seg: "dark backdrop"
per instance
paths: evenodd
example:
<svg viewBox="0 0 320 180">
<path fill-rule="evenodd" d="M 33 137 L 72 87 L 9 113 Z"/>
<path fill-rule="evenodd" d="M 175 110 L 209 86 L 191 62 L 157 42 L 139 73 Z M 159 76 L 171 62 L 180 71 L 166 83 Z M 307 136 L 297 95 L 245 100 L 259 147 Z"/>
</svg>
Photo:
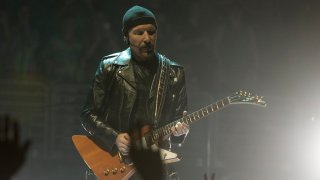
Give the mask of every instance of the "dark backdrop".
<svg viewBox="0 0 320 180">
<path fill-rule="evenodd" d="M 122 42 L 121 27 L 122 15 L 131 6 L 137 4 L 151 9 L 156 15 L 159 26 L 158 37 L 158 50 L 170 58 L 185 66 L 189 101 L 190 112 L 226 96 L 238 89 L 244 89 L 263 95 L 268 104 L 267 109 L 250 106 L 234 106 L 213 115 L 191 126 L 190 134 L 185 144 L 177 150 L 183 158 L 177 165 L 182 179 L 202 179 L 204 173 L 213 174 L 219 180 L 287 180 L 295 179 L 318 180 L 320 176 L 320 128 L 319 97 L 320 39 L 320 3 L 315 0 L 278 0 L 260 1 L 223 0 L 173 1 L 164 0 L 140 1 L 65 0 L 31 0 L 27 1 L 11 0 L 3 0 L 0 4 L 0 86 L 0 113 L 8 113 L 20 120 L 23 138 L 33 140 L 26 164 L 14 179 L 84 179 L 85 165 L 75 150 L 71 142 L 71 135 L 84 133 L 79 121 L 79 114 L 96 67 L 101 57 L 110 53 L 123 50 L 127 46 Z"/>
</svg>

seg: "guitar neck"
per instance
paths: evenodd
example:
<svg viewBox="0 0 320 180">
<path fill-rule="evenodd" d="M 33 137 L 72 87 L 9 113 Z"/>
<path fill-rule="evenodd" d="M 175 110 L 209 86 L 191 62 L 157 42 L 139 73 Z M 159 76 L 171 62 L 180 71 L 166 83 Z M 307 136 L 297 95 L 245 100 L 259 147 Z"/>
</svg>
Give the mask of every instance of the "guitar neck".
<svg viewBox="0 0 320 180">
<path fill-rule="evenodd" d="M 177 122 L 184 123 L 189 125 L 209 115 L 222 109 L 226 106 L 230 104 L 230 100 L 229 97 L 227 97 L 223 99 L 211 104 L 183 117 L 166 125 L 152 131 L 151 134 L 151 139 L 152 143 L 154 143 L 158 141 L 159 139 L 160 138 L 165 136 L 171 134 L 171 128 L 175 126 Z"/>
</svg>

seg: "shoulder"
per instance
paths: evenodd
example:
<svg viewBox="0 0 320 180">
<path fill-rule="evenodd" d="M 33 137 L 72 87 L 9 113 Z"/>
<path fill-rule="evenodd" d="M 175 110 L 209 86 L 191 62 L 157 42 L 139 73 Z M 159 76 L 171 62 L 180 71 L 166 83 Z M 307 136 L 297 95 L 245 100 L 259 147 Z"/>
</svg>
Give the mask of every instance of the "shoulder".
<svg viewBox="0 0 320 180">
<path fill-rule="evenodd" d="M 101 61 L 102 64 L 106 65 L 110 65 L 115 63 L 117 58 L 121 53 L 122 52 L 118 52 L 116 53 L 110 54 L 103 57 Z"/>
<path fill-rule="evenodd" d="M 183 69 L 183 66 L 175 61 L 171 59 L 170 59 L 164 55 L 163 54 L 157 53 L 158 57 L 161 59 L 162 59 L 172 67 L 175 68 Z"/>
<path fill-rule="evenodd" d="M 170 79 L 174 80 L 172 81 L 178 81 L 176 80 L 183 82 L 184 82 L 185 75 L 184 68 L 184 67 L 175 61 L 168 58 L 163 55 L 158 53 L 158 57 L 162 59 L 168 64 L 169 64 L 169 75 Z"/>
<path fill-rule="evenodd" d="M 102 57 L 99 64 L 98 68 L 96 72 L 96 75 L 107 73 L 111 72 L 112 68 L 113 70 L 115 66 L 114 65 L 118 56 L 122 53 L 118 52 L 116 53 L 110 54 Z"/>
<path fill-rule="evenodd" d="M 123 66 L 128 64 L 131 58 L 131 53 L 129 48 L 125 50 L 124 51 L 111 54 L 103 57 L 101 63 L 106 66 L 111 65 L 116 65 Z"/>
</svg>

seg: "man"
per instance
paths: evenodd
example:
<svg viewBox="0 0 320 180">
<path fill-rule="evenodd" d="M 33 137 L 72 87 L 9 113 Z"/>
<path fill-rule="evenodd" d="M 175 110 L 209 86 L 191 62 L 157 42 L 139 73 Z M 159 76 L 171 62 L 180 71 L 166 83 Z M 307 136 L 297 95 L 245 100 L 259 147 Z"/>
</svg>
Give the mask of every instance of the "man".
<svg viewBox="0 0 320 180">
<path fill-rule="evenodd" d="M 187 109 L 187 99 L 185 83 L 185 77 L 183 67 L 156 52 L 157 28 L 156 18 L 150 10 L 139 6 L 134 6 L 127 11 L 123 17 L 123 37 L 129 48 L 119 53 L 112 54 L 104 57 L 101 62 L 96 72 L 91 89 L 88 95 L 87 101 L 82 113 L 82 124 L 87 131 L 102 142 L 110 152 L 119 152 L 123 155 L 128 155 L 130 148 L 131 139 L 128 133 L 136 124 L 150 124 L 155 128 L 169 123 L 181 117 Z M 172 133 L 170 137 L 162 137 L 164 146 L 170 148 L 171 143 L 182 143 L 189 130 L 189 125 L 182 123 L 178 123 L 171 129 Z"/>
</svg>

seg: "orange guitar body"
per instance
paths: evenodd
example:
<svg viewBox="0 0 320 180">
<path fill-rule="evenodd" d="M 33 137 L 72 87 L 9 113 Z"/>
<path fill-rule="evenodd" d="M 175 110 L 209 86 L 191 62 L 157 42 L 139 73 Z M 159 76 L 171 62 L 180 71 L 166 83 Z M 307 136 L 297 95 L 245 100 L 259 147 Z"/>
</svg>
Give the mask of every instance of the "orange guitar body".
<svg viewBox="0 0 320 180">
<path fill-rule="evenodd" d="M 101 148 L 87 136 L 83 135 L 73 135 L 72 138 L 73 142 L 81 156 L 87 165 L 94 173 L 100 180 L 126 180 L 130 178 L 135 172 L 134 166 L 131 164 L 125 164 L 122 159 L 118 154 L 113 156 L 109 153 Z"/>
</svg>

